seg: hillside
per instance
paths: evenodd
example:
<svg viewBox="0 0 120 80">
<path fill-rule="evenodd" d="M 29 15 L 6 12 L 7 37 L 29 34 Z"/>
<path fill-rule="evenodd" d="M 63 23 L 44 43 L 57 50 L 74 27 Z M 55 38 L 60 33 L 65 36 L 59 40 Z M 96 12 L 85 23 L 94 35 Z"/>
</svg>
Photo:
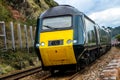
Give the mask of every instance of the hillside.
<svg viewBox="0 0 120 80">
<path fill-rule="evenodd" d="M 0 14 L 0 21 L 3 21 L 8 22 L 12 20 L 13 21 L 20 21 L 24 22 L 26 21 L 30 22 L 32 20 L 33 23 L 39 15 L 41 13 L 47 9 L 54 6 L 58 5 L 55 1 L 51 0 L 0 0 L 0 11 L 1 9 Z"/>
<path fill-rule="evenodd" d="M 120 34 L 120 26 L 113 28 L 112 31 L 112 37 L 114 37 L 119 34 Z"/>
</svg>

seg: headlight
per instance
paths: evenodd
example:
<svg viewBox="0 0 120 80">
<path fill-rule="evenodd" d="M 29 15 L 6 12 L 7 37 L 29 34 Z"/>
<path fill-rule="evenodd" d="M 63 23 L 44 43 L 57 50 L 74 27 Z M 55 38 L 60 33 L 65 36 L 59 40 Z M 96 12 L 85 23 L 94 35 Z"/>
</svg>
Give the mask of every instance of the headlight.
<svg viewBox="0 0 120 80">
<path fill-rule="evenodd" d="M 77 43 L 77 40 L 73 40 L 73 43 Z"/>
<path fill-rule="evenodd" d="M 69 39 L 68 41 L 67 39 L 67 44 L 73 43 L 77 43 L 77 40 L 73 40 Z"/>
<path fill-rule="evenodd" d="M 37 47 L 41 46 L 37 43 L 36 46 Z"/>
<path fill-rule="evenodd" d="M 42 41 L 40 45 L 43 46 L 46 44 L 43 42 Z"/>
<path fill-rule="evenodd" d="M 69 39 L 68 41 L 67 39 L 67 44 L 69 44 L 73 41 Z"/>
</svg>

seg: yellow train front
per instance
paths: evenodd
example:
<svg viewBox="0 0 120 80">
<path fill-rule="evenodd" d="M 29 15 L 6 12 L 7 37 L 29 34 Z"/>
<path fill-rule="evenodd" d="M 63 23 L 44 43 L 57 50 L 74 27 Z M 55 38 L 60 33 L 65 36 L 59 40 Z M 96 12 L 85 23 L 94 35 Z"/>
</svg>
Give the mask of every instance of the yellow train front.
<svg viewBox="0 0 120 80">
<path fill-rule="evenodd" d="M 79 62 L 82 58 L 83 53 L 85 53 L 88 48 L 89 47 L 84 47 L 89 43 L 86 41 L 85 34 L 86 36 L 85 28 L 85 24 L 83 19 L 85 18 L 89 20 L 93 23 L 89 18 L 82 13 L 78 11 L 78 10 L 73 7 L 65 5 L 63 6 L 57 6 L 49 9 L 40 15 L 40 16 L 37 21 L 36 38 L 35 42 L 35 46 L 36 52 L 40 59 L 42 63 L 42 66 L 43 70 L 48 70 L 52 71 L 57 70 L 66 70 L 73 69 L 75 70 L 77 65 L 81 64 Z M 94 48 L 95 50 L 98 49 L 99 44 L 98 42 L 100 41 L 95 41 L 94 47 L 92 47 L 92 51 Z M 97 38 L 95 34 L 94 36 L 95 38 Z M 93 45 L 93 42 L 92 43 Z"/>
</svg>

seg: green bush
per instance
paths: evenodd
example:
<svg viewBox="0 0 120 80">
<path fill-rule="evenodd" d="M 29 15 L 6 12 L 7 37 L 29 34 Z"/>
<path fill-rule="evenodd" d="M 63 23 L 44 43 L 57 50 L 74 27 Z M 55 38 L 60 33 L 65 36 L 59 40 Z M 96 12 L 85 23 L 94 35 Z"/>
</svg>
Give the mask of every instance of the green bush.
<svg viewBox="0 0 120 80">
<path fill-rule="evenodd" d="M 120 41 L 120 34 L 119 34 L 114 37 L 119 41 Z"/>
<path fill-rule="evenodd" d="M 25 23 L 23 23 L 27 25 L 28 26 L 32 26 L 30 25 L 35 26 L 36 26 L 37 20 L 33 18 L 34 19 L 27 19 Z"/>
<path fill-rule="evenodd" d="M 52 0 L 45 0 L 45 1 L 48 5 L 49 7 L 53 7 L 58 5 L 59 4 Z"/>
<path fill-rule="evenodd" d="M 11 51 L 8 52 L 4 53 L 1 53 L 0 51 L 0 63 L 2 64 L 3 63 L 7 65 L 9 65 L 15 68 L 15 69 L 19 69 L 28 67 L 32 65 L 33 67 L 34 63 L 33 65 L 34 59 L 32 58 L 36 57 L 35 53 L 26 53 L 22 52 L 18 51 L 20 52 L 15 52 L 15 53 Z"/>
<path fill-rule="evenodd" d="M 1 9 L 0 14 L 0 21 L 4 21 L 7 22 L 11 20 L 12 18 L 11 17 L 11 13 L 7 10 L 5 6 L 3 6 L 0 2 L 1 6 L 0 4 L 0 11 Z"/>
</svg>

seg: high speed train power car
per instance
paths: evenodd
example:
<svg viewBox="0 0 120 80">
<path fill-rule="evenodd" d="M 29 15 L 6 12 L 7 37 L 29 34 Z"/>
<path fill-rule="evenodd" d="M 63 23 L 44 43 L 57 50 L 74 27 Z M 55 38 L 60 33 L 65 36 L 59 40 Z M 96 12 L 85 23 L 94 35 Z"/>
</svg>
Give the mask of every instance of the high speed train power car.
<svg viewBox="0 0 120 80">
<path fill-rule="evenodd" d="M 52 73 L 56 70 L 78 70 L 81 66 L 86 65 L 86 66 L 90 63 L 97 59 L 99 57 L 104 53 L 110 49 L 111 43 L 110 36 L 109 32 L 101 28 L 92 20 L 83 13 L 79 11 L 73 7 L 68 5 L 60 5 L 49 9 L 40 15 L 37 21 L 37 25 L 35 41 L 35 49 L 38 56 L 42 63 L 42 66 L 43 70 L 48 70 L 52 72 Z"/>
</svg>

